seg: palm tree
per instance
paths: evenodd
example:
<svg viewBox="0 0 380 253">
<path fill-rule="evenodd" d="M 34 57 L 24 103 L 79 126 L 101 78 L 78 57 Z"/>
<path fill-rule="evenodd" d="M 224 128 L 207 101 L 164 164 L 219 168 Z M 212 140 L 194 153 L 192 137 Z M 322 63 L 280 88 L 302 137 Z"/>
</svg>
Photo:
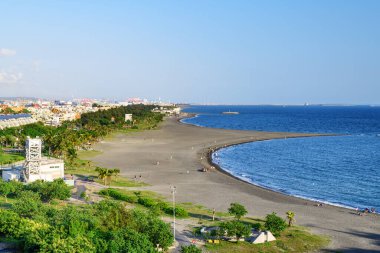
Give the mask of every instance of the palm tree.
<svg viewBox="0 0 380 253">
<path fill-rule="evenodd" d="M 113 169 L 113 173 L 115 176 L 115 182 L 117 177 L 120 173 L 120 169 Z"/>
<path fill-rule="evenodd" d="M 103 180 L 103 184 L 106 185 L 106 178 L 108 175 L 107 176 L 108 172 L 108 169 L 99 167 L 96 167 L 95 171 L 98 172 L 98 178 Z"/>
<path fill-rule="evenodd" d="M 77 153 L 75 148 L 72 147 L 68 149 L 67 152 L 67 157 L 70 163 L 72 164 L 73 162 L 77 157 Z"/>
<path fill-rule="evenodd" d="M 294 216 L 295 218 L 295 213 L 291 211 L 290 211 L 286 212 L 286 213 L 288 221 L 288 225 L 289 227 L 292 226 L 293 222 L 295 222 Z"/>
</svg>

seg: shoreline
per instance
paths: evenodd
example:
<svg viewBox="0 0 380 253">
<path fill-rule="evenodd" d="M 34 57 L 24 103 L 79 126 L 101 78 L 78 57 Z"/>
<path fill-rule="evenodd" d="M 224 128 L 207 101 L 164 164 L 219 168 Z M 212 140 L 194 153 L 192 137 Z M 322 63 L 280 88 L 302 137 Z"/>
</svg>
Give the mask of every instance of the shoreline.
<svg viewBox="0 0 380 253">
<path fill-rule="evenodd" d="M 239 145 L 256 142 L 263 141 L 267 141 L 279 139 L 284 139 L 285 138 L 269 138 L 268 139 L 254 140 L 249 140 L 243 141 L 236 143 L 235 142 L 219 146 L 215 146 L 214 148 L 202 151 L 205 157 L 207 157 L 208 169 L 212 170 L 212 166 L 217 171 L 243 183 L 269 191 L 274 193 L 279 194 L 301 200 L 307 201 L 316 205 L 321 204 L 330 206 L 334 207 L 343 208 L 351 211 L 356 209 L 354 207 L 346 206 L 342 204 L 336 204 L 329 202 L 326 200 L 321 200 L 311 199 L 306 197 L 289 194 L 267 187 L 253 183 L 243 179 L 224 169 L 218 164 L 214 162 L 212 157 L 215 152 L 222 149 Z M 177 120 L 178 123 L 195 127 L 215 129 L 224 129 L 222 128 L 213 128 L 182 122 L 183 119 L 193 118 L 198 116 L 199 114 L 188 113 L 190 114 Z M 302 138 L 338 136 L 342 136 L 342 134 L 325 134 L 309 133 L 313 135 L 303 136 L 297 136 L 285 137 L 286 139 L 291 138 Z M 376 211 L 375 215 L 380 215 Z"/>
<path fill-rule="evenodd" d="M 355 210 L 355 208 L 353 207 L 347 206 L 343 204 L 336 204 L 329 202 L 326 200 L 320 200 L 308 198 L 306 197 L 289 194 L 271 188 L 256 184 L 254 182 L 250 182 L 241 178 L 238 176 L 224 169 L 218 164 L 214 162 L 212 156 L 216 151 L 230 147 L 248 143 L 263 141 L 275 140 L 277 139 L 268 139 L 266 140 L 252 141 L 233 144 L 216 148 L 214 151 L 209 151 L 207 154 L 207 159 L 209 164 L 214 167 L 218 171 L 244 183 L 246 183 L 253 186 L 261 188 L 261 189 L 271 191 L 271 192 L 281 194 L 285 196 L 296 198 L 302 200 L 308 201 L 313 203 L 316 205 L 320 204 L 343 208 L 350 210 Z M 322 136 L 308 136 L 306 137 L 290 137 L 293 138 L 303 138 L 320 137 L 324 137 Z M 379 213 L 373 213 L 377 215 Z M 335 135 L 330 135 L 333 136 Z"/>
<path fill-rule="evenodd" d="M 275 212 L 283 217 L 287 211 L 291 210 L 296 213 L 296 224 L 310 228 L 312 233 L 328 235 L 331 239 L 331 244 L 325 248 L 322 252 L 380 252 L 380 222 L 379 215 L 370 214 L 362 216 L 356 215 L 354 211 L 346 208 L 327 204 L 317 208 L 315 204 L 320 202 L 308 200 L 267 189 L 250 183 L 238 178 L 221 169 L 219 170 L 209 160 L 212 149 L 222 148 L 247 142 L 295 137 L 302 137 L 321 136 L 317 134 L 303 134 L 229 130 L 200 127 L 184 123 L 178 121 L 182 118 L 168 117 L 156 130 L 137 132 L 129 134 L 116 134 L 112 140 L 108 140 L 98 144 L 95 149 L 104 152 L 90 159 L 98 165 L 106 167 L 120 168 L 122 176 L 133 179 L 135 175 L 142 175 L 141 180 L 149 185 L 139 189 L 155 192 L 167 198 L 171 198 L 170 186 L 175 185 L 177 189 L 176 200 L 180 203 L 189 202 L 199 204 L 211 210 L 215 209 L 221 211 L 227 210 L 230 203 L 236 202 L 240 203 L 246 207 L 251 217 L 264 217 L 269 213 Z M 201 168 L 213 166 L 216 168 L 205 172 L 200 172 Z"/>
</svg>

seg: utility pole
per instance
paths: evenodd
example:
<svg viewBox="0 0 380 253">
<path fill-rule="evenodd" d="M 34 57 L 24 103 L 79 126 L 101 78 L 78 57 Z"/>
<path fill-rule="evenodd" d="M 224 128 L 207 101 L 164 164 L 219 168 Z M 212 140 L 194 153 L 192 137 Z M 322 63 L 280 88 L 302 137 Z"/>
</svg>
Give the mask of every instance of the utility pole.
<svg viewBox="0 0 380 253">
<path fill-rule="evenodd" d="M 173 231 L 174 241 L 176 240 L 175 237 L 175 227 L 176 223 L 175 210 L 175 200 L 176 186 L 171 186 L 171 190 L 173 203 Z"/>
</svg>

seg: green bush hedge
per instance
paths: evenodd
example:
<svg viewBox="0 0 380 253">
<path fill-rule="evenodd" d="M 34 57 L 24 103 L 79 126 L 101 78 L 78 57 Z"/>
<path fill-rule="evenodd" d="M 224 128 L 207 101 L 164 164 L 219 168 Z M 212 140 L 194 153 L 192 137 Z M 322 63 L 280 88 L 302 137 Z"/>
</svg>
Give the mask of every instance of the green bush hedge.
<svg viewBox="0 0 380 253">
<path fill-rule="evenodd" d="M 105 196 L 109 196 L 117 200 L 120 200 L 125 201 L 131 203 L 137 203 L 147 208 L 151 209 L 155 209 L 159 212 L 161 211 L 169 215 L 173 215 L 173 208 L 166 202 L 161 201 L 157 200 L 147 197 L 143 197 L 131 195 L 126 194 L 121 192 L 116 189 L 112 188 L 108 188 L 100 191 L 99 194 Z M 184 208 L 180 207 L 176 207 L 175 209 L 176 217 L 188 217 L 188 213 Z"/>
<path fill-rule="evenodd" d="M 148 208 L 152 207 L 158 204 L 157 203 L 155 200 L 154 200 L 150 198 L 138 198 L 138 203 Z"/>
<path fill-rule="evenodd" d="M 175 216 L 178 217 L 188 217 L 188 213 L 184 208 L 180 207 L 175 207 Z M 163 210 L 166 214 L 170 215 L 173 215 L 173 208 L 171 207 L 167 207 Z"/>
<path fill-rule="evenodd" d="M 129 203 L 136 203 L 137 201 L 137 197 L 135 196 L 126 194 L 121 192 L 116 189 L 110 188 L 106 188 L 108 189 L 101 189 L 103 190 L 99 191 L 99 194 L 105 196 L 109 196 L 117 200 L 120 200 L 125 201 Z"/>
</svg>

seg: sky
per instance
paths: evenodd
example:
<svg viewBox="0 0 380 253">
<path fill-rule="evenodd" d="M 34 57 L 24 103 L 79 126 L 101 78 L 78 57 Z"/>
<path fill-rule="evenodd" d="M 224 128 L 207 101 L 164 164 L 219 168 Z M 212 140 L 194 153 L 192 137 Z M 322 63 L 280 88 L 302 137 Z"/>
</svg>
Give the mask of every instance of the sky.
<svg viewBox="0 0 380 253">
<path fill-rule="evenodd" d="M 306 103 L 363 104 L 380 104 L 380 1 L 374 0 L 301 0 L 231 1 L 213 0 L 171 1 L 61 0 L 38 1 L 34 0 L 1 0 L 0 5 L 0 96 L 28 96 L 61 99 L 82 98 L 86 97 L 124 100 L 130 97 L 137 97 L 175 102 L 219 104 L 301 104 Z"/>
</svg>

